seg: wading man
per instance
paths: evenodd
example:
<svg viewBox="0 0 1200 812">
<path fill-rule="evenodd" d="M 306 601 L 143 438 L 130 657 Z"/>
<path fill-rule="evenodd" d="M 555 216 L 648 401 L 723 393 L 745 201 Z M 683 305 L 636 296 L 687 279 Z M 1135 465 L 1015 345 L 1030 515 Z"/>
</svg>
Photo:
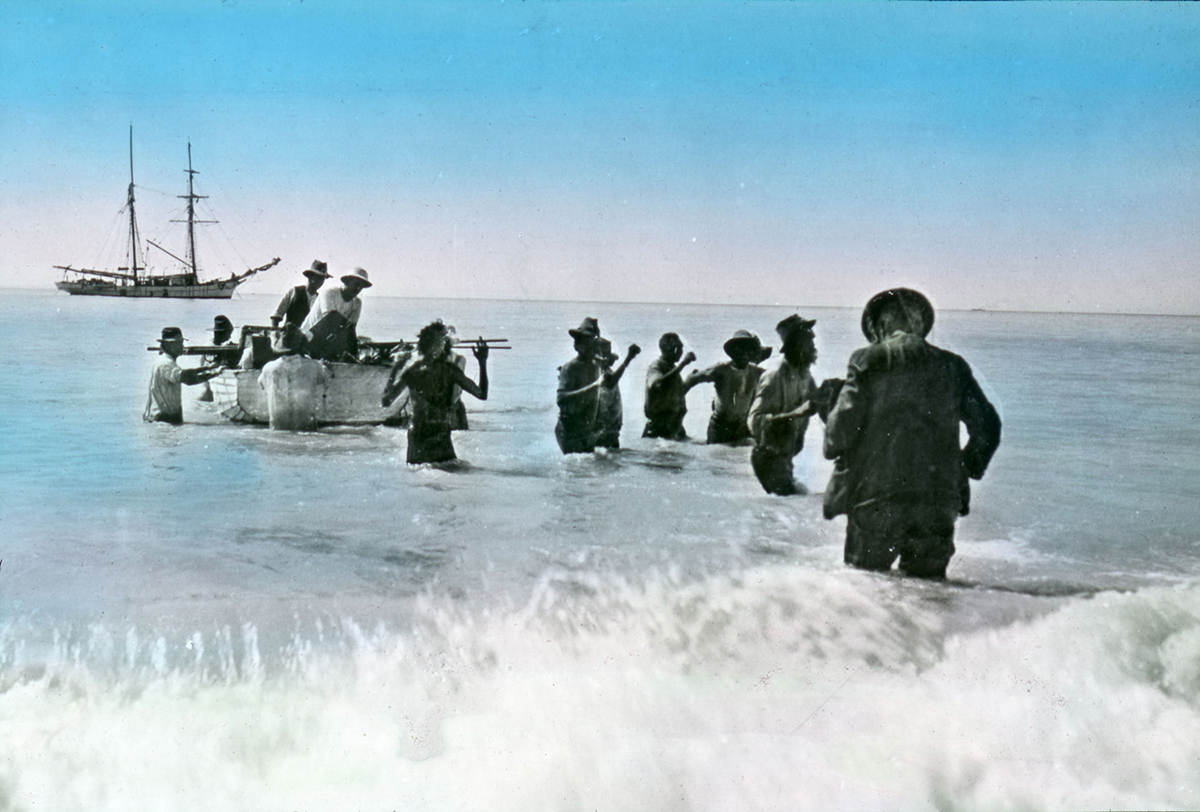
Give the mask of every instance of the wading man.
<svg viewBox="0 0 1200 812">
<path fill-rule="evenodd" d="M 616 449 L 620 448 L 620 435 L 623 423 L 623 406 L 619 386 L 620 380 L 630 363 L 640 352 L 640 347 L 636 344 L 631 344 L 623 362 L 614 370 L 613 365 L 619 360 L 619 356 L 612 352 L 612 345 L 609 340 L 601 338 L 598 342 L 597 362 L 601 371 L 601 384 L 599 390 L 595 437 L 595 446 L 601 448 Z"/>
<path fill-rule="evenodd" d="M 848 519 L 844 555 L 846 564 L 865 569 L 887 571 L 899 557 L 899 568 L 908 575 L 942 579 L 954 550 L 955 519 L 969 511 L 969 478 L 981 479 L 1000 441 L 1001 421 L 962 358 L 926 342 L 935 314 L 927 298 L 915 291 L 899 287 L 875 295 L 864 308 L 860 326 L 871 344 L 852 353 L 845 384 L 828 419 L 824 443 L 825 457 L 836 460 L 835 471 L 826 492 L 824 510 L 827 519 L 846 512 Z M 966 426 L 969 442 L 960 446 L 960 424 Z"/>
<path fill-rule="evenodd" d="M 762 346 L 758 337 L 745 330 L 739 330 L 724 345 L 724 350 L 731 360 L 716 365 L 705 370 L 691 373 L 687 381 L 689 386 L 712 382 L 715 389 L 712 415 L 707 428 L 707 443 L 712 444 L 737 444 L 749 439 L 750 433 L 747 423 L 750 405 L 763 370 L 758 364 L 768 357 L 771 350 Z"/>
<path fill-rule="evenodd" d="M 220 366 L 204 366 L 193 369 L 181 369 L 176 360 L 184 349 L 184 338 L 179 327 L 164 327 L 159 340 L 160 350 L 150 377 L 148 399 L 143 418 L 147 422 L 183 423 L 182 396 L 181 384 L 194 385 L 205 382 L 217 376 L 224 368 Z"/>
<path fill-rule="evenodd" d="M 680 441 L 689 439 L 683 424 L 687 410 L 686 393 L 693 384 L 682 379 L 682 370 L 697 358 L 692 351 L 683 356 L 683 342 L 675 332 L 669 332 L 662 335 L 659 341 L 660 357 L 653 362 L 647 371 L 644 407 L 647 422 L 642 437 L 657 438 Z"/>
<path fill-rule="evenodd" d="M 793 479 L 793 459 L 802 449 L 810 417 L 814 414 L 826 415 L 841 383 L 840 379 L 828 379 L 818 388 L 808 368 L 817 358 L 813 328 L 816 320 L 805 320 L 795 313 L 780 322 L 775 328 L 782 341 L 780 361 L 761 375 L 748 414 L 748 427 L 754 441 L 751 457 L 752 467 L 764 490 L 775 495 L 806 494 L 807 488 Z"/>
<path fill-rule="evenodd" d="M 580 327 L 567 330 L 573 339 L 576 356 L 558 369 L 558 384 L 556 396 L 559 414 L 555 429 L 555 436 L 563 454 L 592 452 L 595 447 L 595 434 L 599 400 L 599 390 L 603 380 L 596 357 L 600 333 L 597 320 L 589 317 L 582 320 Z"/>
<path fill-rule="evenodd" d="M 487 367 L 488 346 L 481 338 L 472 349 L 480 368 L 478 383 L 468 378 L 447 353 L 448 329 L 440 320 L 423 327 L 418 336 L 416 358 L 408 363 L 387 385 L 381 403 L 387 408 L 406 387 L 409 392 L 412 415 L 408 433 L 407 462 L 411 464 L 448 462 L 457 459 L 451 434 L 454 424 L 454 391 L 457 387 L 481 400 L 487 400 L 489 387 Z"/>
</svg>

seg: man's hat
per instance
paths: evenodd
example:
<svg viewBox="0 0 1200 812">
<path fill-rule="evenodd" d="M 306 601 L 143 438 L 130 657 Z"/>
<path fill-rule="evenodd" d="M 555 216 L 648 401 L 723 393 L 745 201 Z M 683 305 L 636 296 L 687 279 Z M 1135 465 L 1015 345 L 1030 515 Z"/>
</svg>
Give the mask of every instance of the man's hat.
<svg viewBox="0 0 1200 812">
<path fill-rule="evenodd" d="M 276 350 L 285 353 L 292 353 L 297 352 L 303 348 L 304 344 L 304 337 L 297 325 L 289 323 L 279 335 L 276 340 Z"/>
<path fill-rule="evenodd" d="M 895 288 L 878 293 L 870 299 L 864 309 L 861 319 L 861 328 L 865 336 L 870 340 L 874 340 L 875 326 L 879 316 L 886 306 L 893 303 L 898 304 L 909 318 L 912 325 L 919 333 L 921 337 L 927 336 L 934 324 L 934 310 L 930 302 L 923 294 L 909 288 Z"/>
<path fill-rule="evenodd" d="M 231 320 L 224 315 L 219 315 L 214 318 L 213 325 L 210 329 L 211 332 L 216 332 L 224 330 L 233 331 L 233 325 Z"/>
<path fill-rule="evenodd" d="M 723 347 L 725 352 L 732 357 L 739 349 L 750 354 L 753 360 L 761 360 L 767 356 L 762 353 L 770 354 L 770 348 L 763 348 L 760 339 L 755 335 L 745 330 L 737 330 L 733 336 L 724 343 Z"/>
<path fill-rule="evenodd" d="M 597 344 L 599 351 L 599 357 L 607 363 L 613 363 L 621 357 L 612 351 L 612 345 L 610 340 L 603 338 L 597 338 Z"/>
<path fill-rule="evenodd" d="M 573 329 L 569 329 L 568 332 L 571 336 L 576 338 L 585 337 L 593 339 L 600 339 L 600 331 L 597 320 L 594 318 L 588 317 L 583 319 L 579 328 Z"/>
<path fill-rule="evenodd" d="M 324 279 L 332 278 L 328 272 L 327 265 L 324 261 L 318 260 L 314 260 L 310 268 L 303 271 L 303 275 Z"/>
<path fill-rule="evenodd" d="M 177 340 L 182 341 L 184 337 L 180 328 L 176 327 L 164 327 L 161 332 L 160 343 L 173 340 Z"/>
<path fill-rule="evenodd" d="M 806 320 L 802 318 L 797 314 L 792 314 L 779 322 L 776 326 L 776 330 L 781 339 L 785 342 L 792 336 L 798 333 L 806 332 L 811 334 L 816 320 Z"/>
<path fill-rule="evenodd" d="M 356 267 L 353 271 L 342 276 L 341 280 L 345 282 L 352 279 L 358 281 L 364 288 L 373 286 L 369 280 L 368 275 L 366 270 L 360 267 Z"/>
</svg>

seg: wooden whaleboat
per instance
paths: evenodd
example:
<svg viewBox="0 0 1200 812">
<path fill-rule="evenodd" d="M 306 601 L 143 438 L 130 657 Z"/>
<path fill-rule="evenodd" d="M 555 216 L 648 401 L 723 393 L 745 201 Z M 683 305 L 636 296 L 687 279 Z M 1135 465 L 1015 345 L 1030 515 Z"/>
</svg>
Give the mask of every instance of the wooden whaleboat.
<svg viewBox="0 0 1200 812">
<path fill-rule="evenodd" d="M 178 196 L 187 201 L 187 234 L 186 258 L 180 257 L 152 241 L 146 241 L 183 266 L 173 271 L 152 271 L 146 264 L 136 221 L 133 170 L 132 127 L 130 133 L 130 180 L 125 207 L 128 211 L 129 233 L 127 240 L 128 259 L 126 265 L 110 270 L 54 266 L 64 272 L 64 279 L 55 283 L 58 289 L 73 295 L 146 298 L 229 299 L 240 284 L 256 274 L 268 270 L 280 262 L 280 257 L 258 267 L 231 273 L 228 277 L 205 280 L 200 279 L 195 246 L 195 225 L 218 222 L 216 220 L 196 220 L 195 202 L 206 196 L 195 194 L 193 180 L 197 173 L 192 167 L 190 142 L 188 146 L 188 194 Z"/>
</svg>

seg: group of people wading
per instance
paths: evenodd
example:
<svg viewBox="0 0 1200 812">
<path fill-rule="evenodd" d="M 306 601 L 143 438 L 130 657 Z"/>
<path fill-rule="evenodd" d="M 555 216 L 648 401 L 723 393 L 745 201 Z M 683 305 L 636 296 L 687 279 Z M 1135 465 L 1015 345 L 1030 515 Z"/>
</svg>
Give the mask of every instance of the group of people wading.
<svg viewBox="0 0 1200 812">
<path fill-rule="evenodd" d="M 709 443 L 751 444 L 750 463 L 759 482 L 769 494 L 788 495 L 808 492 L 793 476 L 793 459 L 802 449 L 810 418 L 817 414 L 826 425 L 822 452 L 836 464 L 824 497 L 824 517 L 847 516 L 844 562 L 863 569 L 888 570 L 898 560 L 901 571 L 918 577 L 943 578 L 954 548 L 956 518 L 969 512 L 969 479 L 981 479 L 1000 441 L 1001 420 L 963 359 L 926 341 L 935 319 L 932 305 L 921 293 L 901 287 L 877 293 L 865 306 L 860 324 L 869 344 L 851 354 L 846 377 L 828 379 L 817 385 L 809 370 L 816 357 L 814 322 L 793 313 L 775 326 L 782 345 L 779 359 L 765 367 L 760 365 L 771 353 L 754 334 L 740 330 L 723 345 L 729 361 L 685 375 L 683 370 L 696 359 L 675 333 L 665 333 L 659 341 L 660 357 L 651 364 L 646 377 L 644 437 L 685 440 L 686 393 L 697 384 L 712 383 L 716 391 L 706 436 Z M 618 447 L 622 419 L 618 381 L 640 347 L 631 344 L 621 365 L 593 317 L 571 330 L 576 356 L 559 368 L 557 440 L 564 455 Z M 967 428 L 968 443 L 960 444 L 960 424 Z"/>
<path fill-rule="evenodd" d="M 766 492 L 782 496 L 808 492 L 793 476 L 793 459 L 802 449 L 811 416 L 825 422 L 823 453 L 835 466 L 824 496 L 824 517 L 847 515 L 844 561 L 863 569 L 888 570 L 898 558 L 900 570 L 912 575 L 941 579 L 954 550 L 955 522 L 970 509 L 969 479 L 981 479 L 1000 441 L 1001 420 L 963 359 L 926 341 L 935 313 L 927 298 L 912 289 L 896 288 L 874 295 L 862 312 L 861 328 L 869 343 L 850 356 L 846 377 L 816 383 L 809 371 L 817 356 L 813 321 L 792 314 L 775 325 L 781 344 L 779 357 L 763 366 L 771 351 L 754 334 L 741 329 L 723 344 L 728 361 L 684 374 L 696 357 L 673 331 L 663 334 L 646 376 L 643 437 L 677 441 L 689 439 L 684 427 L 687 392 L 710 382 L 715 391 L 706 442 L 750 446 L 750 467 Z M 270 395 L 275 377 L 293 382 L 324 376 L 322 361 L 354 359 L 358 351 L 359 293 L 372 284 L 361 267 L 322 292 L 329 275 L 325 262 L 315 261 L 305 272 L 307 283 L 288 290 L 271 319 L 276 337 L 268 364 L 256 363 L 253 346 L 241 348 L 229 341 L 233 327 L 223 315 L 213 325 L 215 351 L 205 366 L 184 371 L 175 363 L 184 343 L 179 328 L 163 328 L 161 354 L 152 374 L 145 420 L 182 423 L 180 385 L 206 382 L 237 359 L 242 368 L 263 368 L 260 380 Z M 456 459 L 451 431 L 466 428 L 461 392 L 488 399 L 488 345 L 482 338 L 471 346 L 480 368 L 478 382 L 465 375 L 465 359 L 453 351 L 453 329 L 438 320 L 421 328 L 415 348 L 398 352 L 380 399 L 385 408 L 405 391 L 409 396 L 408 463 L 441 463 Z M 593 317 L 570 330 L 576 355 L 558 369 L 556 439 L 564 455 L 619 448 L 623 414 L 619 382 L 640 348 L 632 343 L 621 360 Z M 961 445 L 960 426 L 966 426 L 968 442 Z M 288 428 L 316 428 L 303 420 Z"/>
</svg>

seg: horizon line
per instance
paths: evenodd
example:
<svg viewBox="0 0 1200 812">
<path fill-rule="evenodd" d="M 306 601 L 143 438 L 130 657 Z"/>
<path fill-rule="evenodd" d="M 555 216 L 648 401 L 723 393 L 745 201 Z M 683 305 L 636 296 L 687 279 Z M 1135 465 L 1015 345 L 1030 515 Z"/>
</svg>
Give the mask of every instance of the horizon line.
<svg viewBox="0 0 1200 812">
<path fill-rule="evenodd" d="M 780 303 L 731 302 L 727 303 L 689 301 L 617 300 L 497 297 L 398 295 L 375 294 L 371 298 L 456 301 L 483 301 L 594 305 L 637 305 L 759 308 L 780 307 L 859 310 L 859 305 L 787 305 Z M 1036 310 L 976 307 L 972 308 L 936 307 L 938 312 L 970 312 L 1049 315 L 1124 316 L 1175 318 L 1200 318 L 1200 313 L 1166 313 L 1121 311 Z M 0 291 L 23 291 L 58 295 L 63 292 L 42 287 L 18 287 L 0 286 Z M 235 297 L 242 298 L 250 296 L 272 297 L 276 294 L 235 292 Z M 120 299 L 121 297 L 86 297 Z M 201 299 L 187 299 L 186 301 L 205 301 Z M 229 301 L 214 299 L 210 301 Z M 73 294 L 66 294 L 69 299 Z"/>
</svg>

